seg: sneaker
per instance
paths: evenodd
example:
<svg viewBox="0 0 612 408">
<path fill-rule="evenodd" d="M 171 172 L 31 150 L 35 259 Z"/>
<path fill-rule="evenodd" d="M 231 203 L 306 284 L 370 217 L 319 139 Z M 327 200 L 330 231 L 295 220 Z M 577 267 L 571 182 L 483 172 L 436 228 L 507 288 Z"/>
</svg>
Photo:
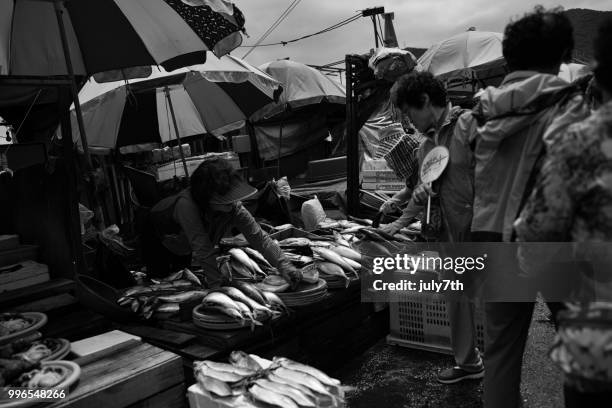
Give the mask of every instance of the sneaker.
<svg viewBox="0 0 612 408">
<path fill-rule="evenodd" d="M 454 367 L 450 368 L 442 371 L 437 374 L 437 379 L 440 383 L 447 384 L 451 384 L 459 382 L 464 380 L 471 379 L 480 379 L 484 377 L 484 366 L 474 371 L 468 371 L 461 368 L 457 366 Z"/>
</svg>

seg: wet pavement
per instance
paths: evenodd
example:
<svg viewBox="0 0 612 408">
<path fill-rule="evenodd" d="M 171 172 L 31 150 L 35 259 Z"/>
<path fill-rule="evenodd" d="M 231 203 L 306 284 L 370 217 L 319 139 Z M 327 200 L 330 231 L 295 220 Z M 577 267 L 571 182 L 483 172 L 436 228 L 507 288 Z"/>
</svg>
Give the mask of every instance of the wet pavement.
<svg viewBox="0 0 612 408">
<path fill-rule="evenodd" d="M 355 387 L 354 391 L 348 394 L 347 403 L 348 408 L 383 408 L 460 407 L 464 408 L 481 407 L 482 382 L 478 380 L 471 380 L 451 385 L 444 385 L 437 382 L 435 376 L 438 371 L 449 367 L 454 363 L 451 356 L 388 345 L 382 340 L 365 352 L 332 374 L 347 385 Z M 553 337 L 553 326 L 547 319 L 548 313 L 545 305 L 538 302 L 530 331 L 529 339 L 524 359 L 522 392 L 526 408 L 562 407 L 563 403 L 561 393 L 562 376 L 559 371 L 548 358 L 548 353 Z"/>
</svg>

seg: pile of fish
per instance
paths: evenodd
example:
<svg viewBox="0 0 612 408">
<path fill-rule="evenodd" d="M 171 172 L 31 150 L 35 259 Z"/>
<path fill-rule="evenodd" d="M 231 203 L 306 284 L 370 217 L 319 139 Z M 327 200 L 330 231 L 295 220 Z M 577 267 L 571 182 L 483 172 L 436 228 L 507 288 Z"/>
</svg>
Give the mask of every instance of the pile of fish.
<svg viewBox="0 0 612 408">
<path fill-rule="evenodd" d="M 279 246 L 285 251 L 285 255 L 292 261 L 297 264 L 307 265 L 311 264 L 315 266 L 319 273 L 318 276 L 333 285 L 329 287 L 337 287 L 336 283 L 340 280 L 346 288 L 349 284 L 351 279 L 359 279 L 358 271 L 361 269 L 361 262 L 362 257 L 360 253 L 352 248 L 351 242 L 354 238 L 335 232 L 333 234 L 333 240 L 313 240 L 303 237 L 288 238 L 279 242 Z"/>
<path fill-rule="evenodd" d="M 405 228 L 393 235 L 386 233 L 380 229 L 372 227 L 373 221 L 366 219 L 362 219 L 354 217 L 348 217 L 352 220 L 324 221 L 317 226 L 322 230 L 329 230 L 336 231 L 343 235 L 355 236 L 359 239 L 364 239 L 389 245 L 394 248 L 397 243 L 410 243 L 414 241 L 414 236 L 421 231 L 411 228 L 417 224 L 412 224 L 409 228 Z"/>
<path fill-rule="evenodd" d="M 344 388 L 338 380 L 331 378 L 321 371 L 313 367 L 296 362 L 289 359 L 276 357 L 271 361 L 262 359 L 257 356 L 234 350 L 230 355 L 230 364 L 207 361 L 194 362 L 195 376 L 201 388 L 208 393 L 218 402 L 224 402 L 229 406 L 238 406 L 248 408 L 265 406 L 270 407 L 287 408 L 344 407 Z"/>
<path fill-rule="evenodd" d="M 206 290 L 200 305 L 193 310 L 193 320 L 196 325 L 201 325 L 210 319 L 210 315 L 220 315 L 225 316 L 227 321 L 232 321 L 239 322 L 242 327 L 248 324 L 253 328 L 272 318 L 288 312 L 288 310 L 283 301 L 274 293 L 260 290 L 253 284 L 246 282 L 234 280 L 227 286 Z"/>
<path fill-rule="evenodd" d="M 203 299 L 207 292 L 203 290 L 201 282 L 197 276 L 187 268 L 171 275 L 164 279 L 159 281 L 154 280 L 147 284 L 142 284 L 124 289 L 117 301 L 119 305 L 130 309 L 145 319 L 150 319 L 155 312 L 164 313 L 179 313 L 181 303 L 194 302 Z"/>
<path fill-rule="evenodd" d="M 278 272 L 265 258 L 260 252 L 247 246 L 239 248 L 237 247 L 228 249 L 227 254 L 217 258 L 217 263 L 218 269 L 227 281 L 240 280 L 253 282 L 262 280 L 270 274 L 274 274 Z"/>
</svg>

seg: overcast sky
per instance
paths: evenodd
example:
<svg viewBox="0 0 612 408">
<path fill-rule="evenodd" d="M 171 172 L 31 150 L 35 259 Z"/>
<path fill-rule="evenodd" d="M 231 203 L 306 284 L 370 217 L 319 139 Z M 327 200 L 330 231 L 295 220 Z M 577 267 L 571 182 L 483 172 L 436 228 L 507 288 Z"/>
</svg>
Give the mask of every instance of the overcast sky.
<svg viewBox="0 0 612 408">
<path fill-rule="evenodd" d="M 475 26 L 478 30 L 503 32 L 504 25 L 511 19 L 540 4 L 546 7 L 562 6 L 566 9 L 577 8 L 587 8 L 599 10 L 612 10 L 612 0 L 499 0 L 495 1 L 487 0 L 302 0 L 286 19 L 271 33 L 263 43 L 271 43 L 289 40 L 321 30 L 354 15 L 360 10 L 383 5 L 386 12 L 395 12 L 394 24 L 400 46 L 427 47 L 434 43 Z M 363 53 L 374 47 L 374 38 L 372 22 L 369 18 L 363 18 L 331 32 L 285 46 L 259 47 L 246 58 L 251 64 L 258 65 L 273 60 L 289 57 L 293 60 L 309 64 L 321 65 L 342 59 L 348 53 Z M 233 0 L 246 16 L 246 28 L 250 38 L 245 38 L 243 45 L 254 44 L 288 6 L 292 0 Z M 248 49 L 242 47 L 231 54 L 242 57 Z"/>
</svg>

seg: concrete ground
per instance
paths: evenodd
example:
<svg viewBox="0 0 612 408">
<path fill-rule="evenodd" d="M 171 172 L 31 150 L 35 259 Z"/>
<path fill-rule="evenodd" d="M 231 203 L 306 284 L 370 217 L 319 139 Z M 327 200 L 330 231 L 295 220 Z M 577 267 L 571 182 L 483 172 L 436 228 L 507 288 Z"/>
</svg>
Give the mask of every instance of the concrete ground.
<svg viewBox="0 0 612 408">
<path fill-rule="evenodd" d="M 388 345 L 382 340 L 362 355 L 356 357 L 346 365 L 332 374 L 347 385 L 356 387 L 347 397 L 347 406 L 351 408 L 373 408 L 460 407 L 464 408 L 481 407 L 481 398 L 482 388 L 481 381 L 466 381 L 452 385 L 443 385 L 438 383 L 435 378 L 436 371 L 452 366 L 453 361 L 450 356 Z M 562 388 L 562 375 L 548 358 L 548 351 L 552 343 L 554 332 L 552 324 L 548 320 L 548 311 L 544 303 L 538 302 L 530 330 L 528 343 L 523 365 L 522 392 L 526 408 L 563 407 Z"/>
</svg>

